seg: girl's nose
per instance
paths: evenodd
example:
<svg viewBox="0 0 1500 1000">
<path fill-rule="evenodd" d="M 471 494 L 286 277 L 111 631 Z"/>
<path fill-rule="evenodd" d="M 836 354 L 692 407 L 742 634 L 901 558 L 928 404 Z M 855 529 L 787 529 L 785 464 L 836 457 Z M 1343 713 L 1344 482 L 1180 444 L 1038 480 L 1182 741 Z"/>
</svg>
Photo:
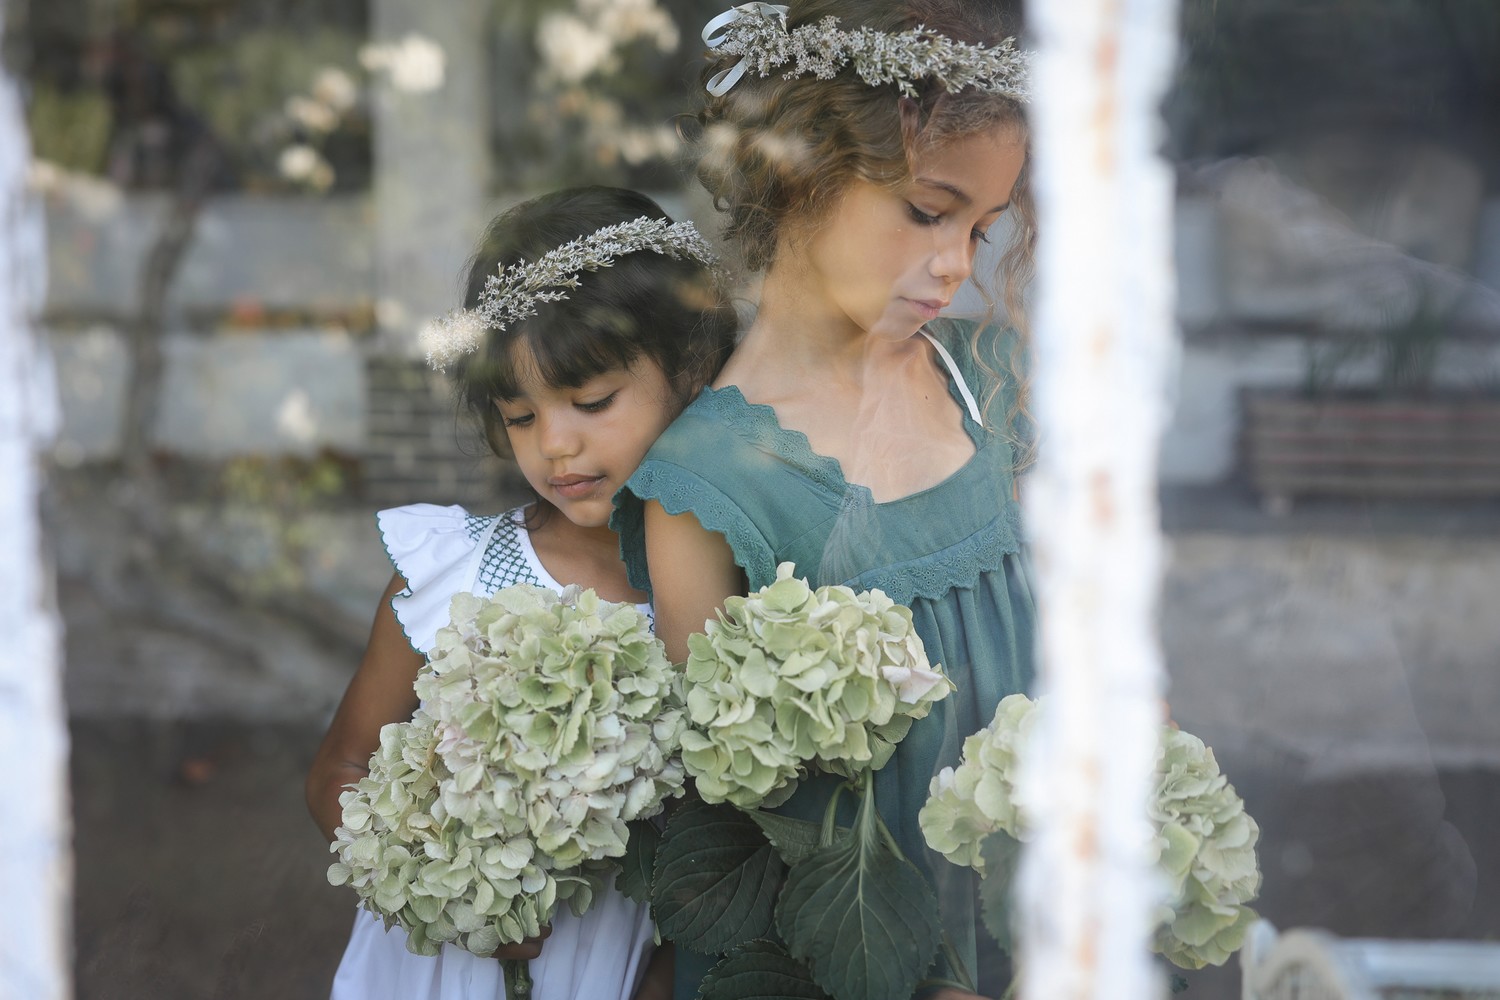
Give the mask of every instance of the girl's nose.
<svg viewBox="0 0 1500 1000">
<path fill-rule="evenodd" d="M 580 447 L 581 437 L 574 422 L 564 415 L 549 416 L 542 418 L 539 414 L 539 447 L 544 457 L 551 459 L 565 458 L 577 454 Z"/>
<path fill-rule="evenodd" d="M 975 248 L 965 232 L 962 238 L 938 238 L 930 264 L 930 272 L 933 277 L 941 279 L 950 284 L 957 285 L 967 279 L 972 272 Z"/>
</svg>

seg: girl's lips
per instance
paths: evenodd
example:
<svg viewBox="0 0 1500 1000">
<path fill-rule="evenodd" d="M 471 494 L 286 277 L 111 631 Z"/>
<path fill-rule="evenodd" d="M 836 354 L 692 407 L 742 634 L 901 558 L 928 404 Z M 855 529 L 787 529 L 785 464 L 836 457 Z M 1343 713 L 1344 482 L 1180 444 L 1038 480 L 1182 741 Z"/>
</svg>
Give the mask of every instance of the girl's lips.
<svg viewBox="0 0 1500 1000">
<path fill-rule="evenodd" d="M 940 314 L 941 310 L 947 306 L 946 302 L 939 300 L 924 300 L 906 299 L 925 320 L 934 319 Z"/>
<path fill-rule="evenodd" d="M 557 494 L 567 499 L 577 499 L 589 495 L 603 480 L 604 476 L 588 477 L 567 476 L 548 481 Z"/>
</svg>

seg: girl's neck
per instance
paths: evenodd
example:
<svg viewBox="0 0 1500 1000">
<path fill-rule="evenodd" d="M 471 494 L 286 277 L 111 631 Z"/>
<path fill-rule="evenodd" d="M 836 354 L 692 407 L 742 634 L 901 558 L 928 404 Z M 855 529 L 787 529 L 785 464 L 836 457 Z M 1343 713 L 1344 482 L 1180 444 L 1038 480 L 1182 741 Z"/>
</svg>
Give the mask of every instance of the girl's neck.
<svg viewBox="0 0 1500 1000">
<path fill-rule="evenodd" d="M 869 369 L 885 369 L 894 361 L 907 360 L 917 348 L 917 338 L 903 342 L 872 337 L 827 297 L 816 277 L 795 252 L 779 254 L 764 277 L 756 315 L 716 385 L 736 384 L 752 398 L 774 403 L 773 395 L 796 394 L 806 385 L 862 384 Z"/>
<path fill-rule="evenodd" d="M 559 511 L 552 509 L 539 526 L 530 530 L 532 546 L 543 566 L 556 581 L 564 586 L 574 584 L 593 589 L 605 600 L 630 603 L 643 603 L 647 596 L 630 586 L 620 554 L 618 535 L 606 525 L 594 527 L 581 526 L 571 521 Z"/>
</svg>

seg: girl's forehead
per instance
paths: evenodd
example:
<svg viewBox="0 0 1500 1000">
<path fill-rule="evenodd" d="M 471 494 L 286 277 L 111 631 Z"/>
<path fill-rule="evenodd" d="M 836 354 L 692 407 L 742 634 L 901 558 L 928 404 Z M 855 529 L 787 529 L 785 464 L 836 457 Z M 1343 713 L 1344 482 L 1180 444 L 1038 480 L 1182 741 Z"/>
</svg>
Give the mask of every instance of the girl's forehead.
<svg viewBox="0 0 1500 1000">
<path fill-rule="evenodd" d="M 528 336 L 522 335 L 512 339 L 507 350 L 507 364 L 512 374 L 512 380 L 518 387 L 525 389 L 545 385 L 539 360 Z"/>
</svg>

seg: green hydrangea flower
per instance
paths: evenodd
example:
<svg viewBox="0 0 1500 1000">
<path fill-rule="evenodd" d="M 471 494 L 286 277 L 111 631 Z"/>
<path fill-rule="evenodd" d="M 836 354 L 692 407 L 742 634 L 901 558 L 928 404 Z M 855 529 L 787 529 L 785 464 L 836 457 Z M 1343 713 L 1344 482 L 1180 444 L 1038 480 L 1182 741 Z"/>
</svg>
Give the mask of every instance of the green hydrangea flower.
<svg viewBox="0 0 1500 1000">
<path fill-rule="evenodd" d="M 520 585 L 501 590 L 487 601 L 464 593 L 453 598 L 451 614 L 415 684 L 423 705 L 409 722 L 385 726 L 368 775 L 340 796 L 344 819 L 332 848 L 341 858 L 328 870 L 331 883 L 352 885 L 367 906 L 408 930 L 408 948 L 433 955 L 449 940 L 479 955 L 536 934 L 563 900 L 582 915 L 626 849 L 627 821 L 649 818 L 684 787 L 679 738 L 686 727 L 679 681 L 645 615 L 633 606 L 601 601 L 593 591 L 569 588 L 560 595 L 545 588 Z"/>
<path fill-rule="evenodd" d="M 879 590 L 857 593 L 845 586 L 811 587 L 783 562 L 774 582 L 747 597 L 731 597 L 716 621 L 689 638 L 690 655 L 685 668 L 689 727 L 682 735 L 682 760 L 703 799 L 751 808 L 777 799 L 805 769 L 814 766 L 850 776 L 857 770 L 882 767 L 912 724 L 953 688 L 950 680 L 928 662 L 909 609 L 896 604 Z"/>
<path fill-rule="evenodd" d="M 1254 851 L 1260 830 L 1219 768 L 1211 749 L 1194 735 L 1163 725 L 1149 814 L 1156 830 L 1157 865 L 1168 880 L 1168 896 L 1158 915 L 1152 947 L 1171 962 L 1186 970 L 1221 964 L 1239 948 L 1256 913 L 1246 904 L 1257 896 L 1261 877 Z M 1001 700 L 991 725 L 966 739 L 959 767 L 943 769 L 931 782 L 930 797 L 918 816 L 927 844 L 956 864 L 985 871 L 979 848 L 985 837 L 1000 830 L 1024 842 L 1031 829 L 1024 805 L 1014 797 L 1020 761 L 1036 724 L 1039 704 L 1018 693 Z"/>
</svg>

